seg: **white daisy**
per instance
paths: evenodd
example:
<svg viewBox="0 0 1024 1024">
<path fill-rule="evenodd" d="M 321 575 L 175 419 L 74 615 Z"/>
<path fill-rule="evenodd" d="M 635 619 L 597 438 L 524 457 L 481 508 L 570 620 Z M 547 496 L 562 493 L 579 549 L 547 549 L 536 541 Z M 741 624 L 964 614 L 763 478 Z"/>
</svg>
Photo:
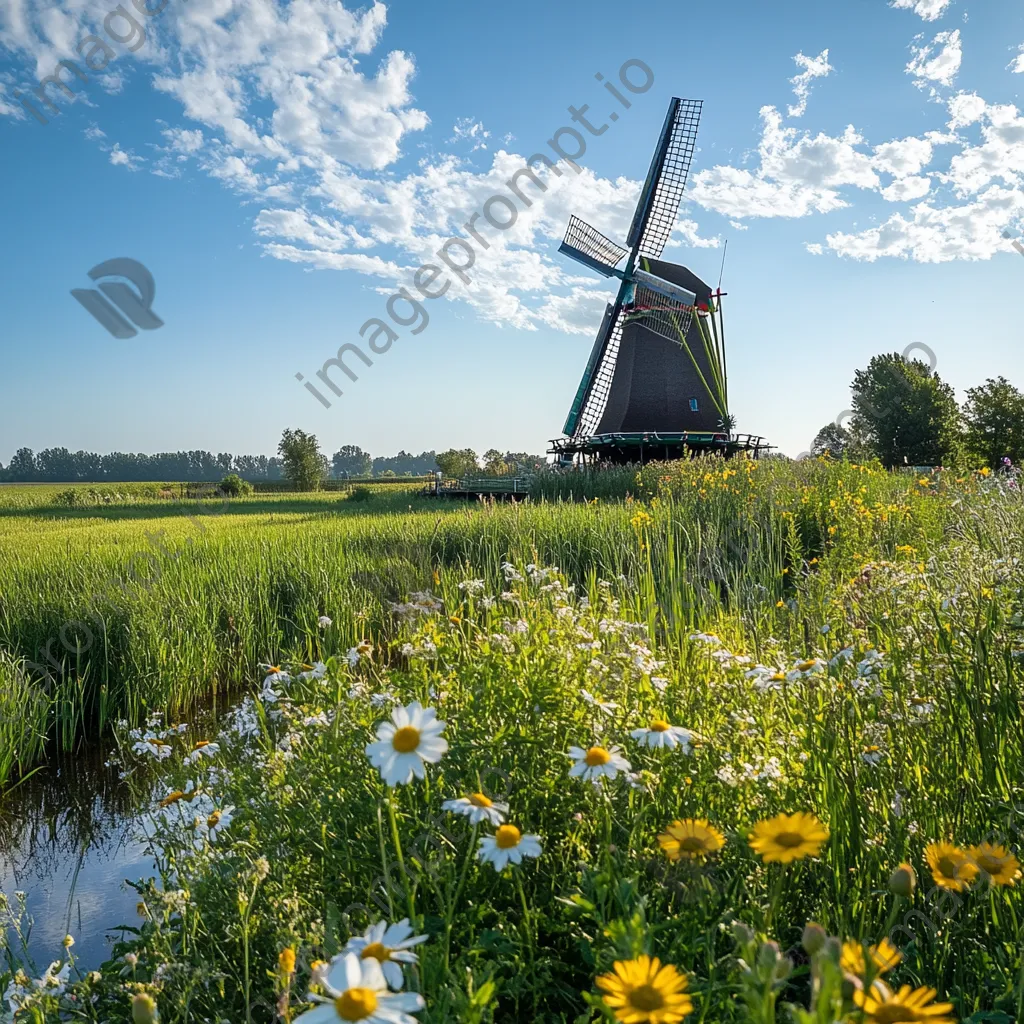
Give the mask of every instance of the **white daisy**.
<svg viewBox="0 0 1024 1024">
<path fill-rule="evenodd" d="M 424 1000 L 418 993 L 406 992 L 394 993 L 388 991 L 387 983 L 379 962 L 373 958 L 362 959 L 352 954 L 343 954 L 322 971 L 319 978 L 329 998 L 314 995 L 310 998 L 321 1004 L 295 1018 L 295 1024 L 337 1024 L 338 1020 L 366 1024 L 416 1024 L 416 1018 L 410 1015 L 424 1008 Z"/>
<path fill-rule="evenodd" d="M 501 825 L 509 809 L 508 804 L 492 801 L 482 793 L 477 792 L 466 797 L 445 801 L 442 805 L 443 809 L 468 817 L 471 823 L 475 825 L 486 820 L 496 826 Z"/>
<path fill-rule="evenodd" d="M 414 936 L 407 917 L 398 923 L 389 925 L 383 921 L 371 925 L 363 935 L 351 938 L 340 956 L 354 954 L 364 961 L 372 959 L 379 963 L 389 986 L 396 991 L 402 988 L 404 980 L 401 964 L 406 963 L 413 964 L 418 962 L 418 955 L 411 951 L 413 947 L 427 941 L 428 935 Z"/>
<path fill-rule="evenodd" d="M 489 863 L 498 871 L 503 870 L 508 863 L 520 864 L 524 856 L 536 858 L 540 856 L 542 849 L 539 836 L 528 834 L 524 836 L 516 826 L 509 824 L 503 824 L 497 830 L 494 836 L 485 836 L 479 840 L 478 859 L 483 862 Z"/>
<path fill-rule="evenodd" d="M 870 765 L 877 765 L 881 761 L 883 754 L 880 747 L 876 745 L 869 745 L 864 748 L 861 754 L 861 759 L 866 763 Z"/>
<path fill-rule="evenodd" d="M 589 704 L 597 708 L 609 716 L 613 716 L 616 709 L 620 706 L 613 702 L 603 701 L 593 695 L 586 689 L 581 689 L 580 693 L 584 700 Z"/>
<path fill-rule="evenodd" d="M 202 849 L 204 839 L 215 842 L 222 831 L 229 827 L 233 819 L 235 809 L 233 805 L 212 812 L 204 819 L 198 816 L 195 820 L 196 833 L 195 844 L 197 848 Z"/>
<path fill-rule="evenodd" d="M 827 664 L 824 660 L 817 658 L 809 658 L 798 663 L 788 672 L 786 677 L 790 681 L 807 678 L 813 675 L 821 673 L 825 669 Z"/>
<path fill-rule="evenodd" d="M 640 728 L 632 731 L 630 735 L 642 745 L 651 748 L 667 748 L 674 749 L 679 745 L 685 754 L 690 754 L 692 750 L 692 745 L 695 740 L 699 741 L 702 737 L 685 728 L 671 725 L 663 719 L 653 719 L 646 728 Z"/>
<path fill-rule="evenodd" d="M 277 666 L 264 664 L 260 666 L 267 674 L 264 680 L 264 688 L 276 682 L 286 683 L 290 682 L 291 678 L 290 674 L 286 671 Z"/>
<path fill-rule="evenodd" d="M 714 646 L 719 645 L 722 641 L 715 635 L 698 632 L 689 635 L 688 639 L 692 641 L 699 641 Z"/>
<path fill-rule="evenodd" d="M 204 757 L 214 757 L 220 750 L 219 744 L 215 741 L 208 741 L 204 740 L 196 743 L 193 749 L 184 759 L 184 764 L 190 765 L 198 761 Z"/>
<path fill-rule="evenodd" d="M 570 777 L 581 777 L 585 780 L 595 782 L 604 775 L 613 780 L 619 772 L 630 772 L 631 764 L 622 757 L 618 745 L 608 748 L 594 746 L 586 750 L 578 747 L 570 747 L 568 756 L 576 762 L 569 771 Z"/>
<path fill-rule="evenodd" d="M 363 659 L 369 659 L 373 651 L 373 645 L 367 640 L 363 640 L 357 646 L 350 648 L 346 655 L 346 659 L 350 667 L 354 667 Z"/>
<path fill-rule="evenodd" d="M 367 745 L 365 751 L 374 766 L 379 769 L 383 780 L 391 787 L 411 782 L 413 777 L 425 778 L 425 763 L 438 763 L 448 748 L 447 742 L 441 735 L 446 726 L 445 722 L 437 720 L 435 709 L 423 707 L 416 701 L 404 708 L 396 708 L 392 713 L 390 722 L 383 722 L 377 728 L 378 740 Z"/>
<path fill-rule="evenodd" d="M 326 628 L 332 625 L 332 619 L 325 615 L 321 615 L 318 620 L 318 624 L 321 629 Z"/>
<path fill-rule="evenodd" d="M 160 760 L 170 757 L 173 752 L 172 746 L 160 736 L 148 731 L 142 738 L 133 744 L 132 750 L 139 754 L 148 754 Z"/>
<path fill-rule="evenodd" d="M 327 672 L 327 667 L 325 663 L 321 662 L 315 662 L 314 665 L 299 673 L 298 679 L 302 680 L 323 678 Z"/>
</svg>

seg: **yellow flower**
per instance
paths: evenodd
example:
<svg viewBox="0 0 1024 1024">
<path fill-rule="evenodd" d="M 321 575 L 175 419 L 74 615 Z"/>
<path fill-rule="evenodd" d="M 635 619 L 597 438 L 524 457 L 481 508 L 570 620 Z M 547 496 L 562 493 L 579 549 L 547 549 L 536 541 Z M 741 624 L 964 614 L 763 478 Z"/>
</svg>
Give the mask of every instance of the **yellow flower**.
<svg viewBox="0 0 1024 1024">
<path fill-rule="evenodd" d="M 959 892 L 967 889 L 978 873 L 978 868 L 967 852 L 950 843 L 936 842 L 928 845 L 925 850 L 925 856 L 935 882 L 941 888 Z"/>
<path fill-rule="evenodd" d="M 865 1024 L 895 1024 L 899 1022 L 927 1022 L 931 1024 L 956 1024 L 955 1018 L 948 1016 L 953 1006 L 949 1003 L 934 1003 L 936 989 L 924 987 L 913 990 L 907 985 L 902 986 L 898 992 L 893 992 L 884 982 L 876 981 L 867 994 L 859 990 L 854 991 L 855 1002 L 863 1009 Z"/>
<path fill-rule="evenodd" d="M 868 971 L 862 943 L 853 941 L 845 941 L 842 946 L 840 965 L 843 970 L 860 978 L 864 977 Z M 869 954 L 873 962 L 874 968 L 873 973 L 883 974 L 895 967 L 901 961 L 901 954 L 886 938 L 880 944 L 869 948 Z"/>
<path fill-rule="evenodd" d="M 1021 867 L 1017 858 L 1003 846 L 984 842 L 969 849 L 968 855 L 992 885 L 1000 886 L 1013 885 L 1021 876 Z"/>
<path fill-rule="evenodd" d="M 613 1012 L 614 1018 L 622 1024 L 679 1024 L 693 1009 L 692 999 L 685 992 L 688 982 L 687 977 L 670 964 L 662 965 L 659 959 L 643 955 L 634 960 L 614 962 L 613 972 L 599 976 L 596 980 L 597 987 L 604 993 L 604 1001 Z"/>
<path fill-rule="evenodd" d="M 296 956 L 294 949 L 290 947 L 286 947 L 279 953 L 278 962 L 281 973 L 287 976 L 295 972 Z"/>
<path fill-rule="evenodd" d="M 828 830 L 813 814 L 799 812 L 792 814 L 781 814 L 756 824 L 750 838 L 750 846 L 767 862 L 777 862 L 785 864 L 811 856 L 817 856 L 822 846 L 829 836 Z"/>
<path fill-rule="evenodd" d="M 702 859 L 724 847 L 724 836 L 704 819 L 675 820 L 658 838 L 659 845 L 670 861 L 676 861 L 682 859 L 693 860 Z"/>
<path fill-rule="evenodd" d="M 159 1020 L 157 1005 L 154 999 L 148 993 L 138 993 L 132 997 L 132 1018 L 133 1024 L 156 1024 Z"/>
</svg>

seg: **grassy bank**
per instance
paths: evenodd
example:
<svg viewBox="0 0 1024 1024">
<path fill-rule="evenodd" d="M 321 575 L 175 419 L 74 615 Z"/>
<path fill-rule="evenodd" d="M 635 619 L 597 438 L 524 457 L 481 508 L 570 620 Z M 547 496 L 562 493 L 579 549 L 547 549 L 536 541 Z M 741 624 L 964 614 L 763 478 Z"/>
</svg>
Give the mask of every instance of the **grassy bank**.
<svg viewBox="0 0 1024 1024">
<path fill-rule="evenodd" d="M 410 918 L 418 961 L 399 973 L 422 1022 L 660 1020 L 616 1015 L 597 979 L 646 953 L 672 964 L 688 979 L 677 1020 L 773 1022 L 792 1019 L 785 1003 L 803 1007 L 808 1022 L 1019 1021 L 1024 1013 L 1024 911 L 1014 850 L 1024 831 L 1024 755 L 1020 727 L 1024 687 L 1024 513 L 1019 494 L 981 478 L 919 478 L 823 464 L 749 468 L 738 465 L 665 467 L 632 502 L 443 510 L 426 506 L 263 518 L 228 515 L 175 561 L 132 618 L 136 665 L 175 679 L 174 664 L 232 666 L 245 678 L 250 657 L 283 662 L 246 678 L 262 686 L 216 737 L 160 727 L 121 736 L 127 770 L 156 762 L 166 779 L 150 830 L 161 879 L 140 882 L 140 931 L 95 978 L 84 978 L 64 997 L 30 997 L 48 1012 L 121 1023 L 151 998 L 162 1020 L 298 1020 L 309 993 L 341 998 L 315 969 L 376 921 Z M 436 710 L 447 746 L 408 785 L 377 768 L 364 752 L 393 711 L 417 701 Z M 538 848 L 500 872 L 477 854 L 496 824 L 474 825 L 444 803 L 482 790 Z M 125 563 L 132 523 L 83 524 L 62 542 L 88 548 L 109 574 Z M 610 776 L 593 784 L 573 774 L 573 747 L 609 752 Z M 771 860 L 772 842 L 750 843 L 778 814 L 814 815 L 775 829 L 792 861 Z M 16 564 L 20 601 L 43 585 L 42 554 Z M 241 645 L 224 658 L 208 605 L 233 617 Z M 673 749 L 646 746 L 665 722 L 682 730 Z M 899 955 L 875 965 L 869 949 L 887 937 Z"/>
</svg>

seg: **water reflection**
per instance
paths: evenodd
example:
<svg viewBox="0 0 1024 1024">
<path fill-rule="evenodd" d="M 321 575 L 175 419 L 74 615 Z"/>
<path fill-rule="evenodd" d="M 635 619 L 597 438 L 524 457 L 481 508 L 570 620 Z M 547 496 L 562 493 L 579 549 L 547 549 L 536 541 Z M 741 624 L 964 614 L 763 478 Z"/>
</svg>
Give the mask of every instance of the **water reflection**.
<svg viewBox="0 0 1024 1024">
<path fill-rule="evenodd" d="M 11 898 L 17 889 L 27 893 L 27 910 L 34 922 L 29 937 L 29 954 L 41 970 L 63 953 L 61 941 L 68 931 L 75 937 L 74 952 L 82 970 L 92 969 L 109 957 L 111 938 L 118 935 L 118 925 L 137 925 L 136 894 L 123 880 L 153 875 L 153 862 L 137 839 L 139 819 L 128 785 L 118 778 L 118 768 L 105 766 L 106 752 L 95 746 L 70 755 L 56 756 L 4 798 L 0 806 L 0 886 Z"/>
</svg>

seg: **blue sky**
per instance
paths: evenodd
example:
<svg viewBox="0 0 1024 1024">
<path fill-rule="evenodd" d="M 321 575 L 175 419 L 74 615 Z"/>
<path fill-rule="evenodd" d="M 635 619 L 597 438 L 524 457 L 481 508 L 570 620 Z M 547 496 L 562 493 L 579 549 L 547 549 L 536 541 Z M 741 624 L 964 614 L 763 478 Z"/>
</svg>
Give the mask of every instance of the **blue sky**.
<svg viewBox="0 0 1024 1024">
<path fill-rule="evenodd" d="M 578 213 L 614 239 L 623 238 L 670 96 L 702 98 L 704 113 L 687 199 L 667 257 L 716 282 L 728 238 L 724 279 L 731 404 L 741 430 L 760 433 L 792 455 L 848 405 L 851 375 L 874 354 L 924 343 L 934 351 L 939 373 L 960 391 L 998 373 L 1024 386 L 1021 321 L 1024 260 L 1001 233 L 1024 234 L 1024 4 L 1019 0 L 859 0 L 774 4 L 724 0 L 699 19 L 685 4 L 653 2 L 634 20 L 613 3 L 484 5 L 463 0 L 356 5 L 352 0 L 174 0 L 150 18 L 126 3 L 146 41 L 123 19 L 107 23 L 128 42 L 116 43 L 102 26 L 116 0 L 7 0 L 0 12 L 0 220 L 3 230 L 0 462 L 20 446 L 142 451 L 189 449 L 272 454 L 285 426 L 313 431 L 328 452 L 350 442 L 377 454 L 464 446 L 539 451 L 560 432 L 610 290 L 556 253 L 569 214 Z M 414 337 L 408 328 L 368 367 L 349 359 L 359 377 L 326 409 L 302 387 L 371 317 L 386 317 L 386 302 L 487 199 L 570 119 L 567 108 L 587 103 L 597 124 L 616 109 L 622 116 L 588 144 L 579 175 L 566 166 L 508 232 L 490 231 L 471 283 L 425 305 L 430 324 Z M 166 325 L 128 340 L 113 339 L 71 296 L 93 266 L 118 256 L 140 260 L 156 278 L 154 310 Z M 62 112 L 43 126 L 20 106 L 14 90 L 27 94 L 94 30 L 117 57 L 83 84 L 73 79 L 77 102 L 52 93 Z M 614 80 L 630 58 L 647 63 L 655 83 L 622 109 L 593 76 Z"/>
</svg>

